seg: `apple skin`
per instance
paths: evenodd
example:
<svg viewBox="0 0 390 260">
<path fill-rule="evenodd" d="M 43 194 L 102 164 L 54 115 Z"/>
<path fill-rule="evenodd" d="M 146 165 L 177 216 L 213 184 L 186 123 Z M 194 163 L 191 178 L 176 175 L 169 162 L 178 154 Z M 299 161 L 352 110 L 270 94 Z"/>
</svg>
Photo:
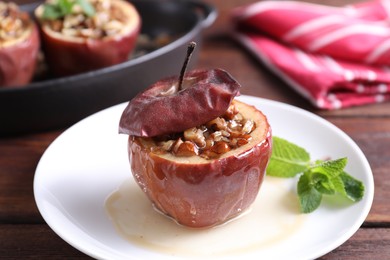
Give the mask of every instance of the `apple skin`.
<svg viewBox="0 0 390 260">
<path fill-rule="evenodd" d="M 141 18 L 133 5 L 128 2 L 117 0 L 112 0 L 113 4 L 117 5 L 130 16 L 129 21 L 128 30 L 123 34 L 102 38 L 104 39 L 93 39 L 70 37 L 66 37 L 59 33 L 52 31 L 50 27 L 41 22 L 41 32 L 43 49 L 48 66 L 52 74 L 56 76 L 68 76 L 94 70 L 99 69 L 124 62 L 128 59 L 135 47 L 137 38 L 139 34 L 141 26 Z M 42 7 L 37 8 L 35 13 L 39 20 Z"/>
<path fill-rule="evenodd" d="M 168 153 L 163 155 L 152 152 L 150 138 L 130 136 L 128 142 L 129 158 L 133 175 L 138 184 L 147 195 L 157 209 L 171 217 L 182 225 L 194 228 L 205 228 L 221 224 L 237 216 L 247 210 L 254 201 L 259 191 L 272 150 L 272 139 L 271 128 L 266 118 L 262 113 L 251 106 L 236 101 L 239 106 L 239 111 L 248 110 L 255 122 L 257 127 L 251 134 L 253 139 L 247 144 L 224 154 L 218 159 L 208 160 L 195 156 L 196 159 L 185 157 L 176 157 Z"/>
<path fill-rule="evenodd" d="M 183 84 L 184 89 L 180 91 L 176 90 L 174 94 L 163 96 L 159 94 L 171 88 L 178 85 L 178 77 L 175 76 L 160 80 L 146 89 L 131 100 L 122 115 L 119 126 L 119 132 L 125 134 L 137 136 L 148 137 L 180 132 L 195 126 L 200 125 L 217 117 L 225 113 L 234 97 L 239 94 L 240 84 L 228 73 L 221 69 L 214 69 L 210 70 L 194 70 L 186 73 Z"/>
<path fill-rule="evenodd" d="M 40 44 L 40 40 L 38 30 L 35 24 L 31 20 L 31 22 L 25 34 L 23 35 L 24 39 L 18 39 L 8 45 L 0 47 L 0 86 L 5 87 L 22 87 L 31 81 L 35 71 Z"/>
</svg>

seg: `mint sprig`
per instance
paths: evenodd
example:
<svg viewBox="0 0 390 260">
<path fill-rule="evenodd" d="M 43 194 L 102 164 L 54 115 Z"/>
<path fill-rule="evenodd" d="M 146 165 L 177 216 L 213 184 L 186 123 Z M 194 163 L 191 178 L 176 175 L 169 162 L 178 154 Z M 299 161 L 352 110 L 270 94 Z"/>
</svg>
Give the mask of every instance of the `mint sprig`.
<svg viewBox="0 0 390 260">
<path fill-rule="evenodd" d="M 308 152 L 302 148 L 292 144 L 286 140 L 277 137 L 273 137 L 272 156 L 267 169 L 267 173 L 277 177 L 293 177 L 297 174 L 302 172 L 306 170 L 310 164 L 310 156 Z"/>
<path fill-rule="evenodd" d="M 267 170 L 267 174 L 271 176 L 288 178 L 300 175 L 297 185 L 297 190 L 302 213 L 310 213 L 317 209 L 320 205 L 324 195 L 329 196 L 339 196 L 344 197 L 355 203 L 364 197 L 364 184 L 344 171 L 347 164 L 347 158 L 342 158 L 334 160 L 323 160 L 311 161 L 309 153 L 305 149 L 294 144 L 284 139 L 273 136 L 273 152 Z"/>
<path fill-rule="evenodd" d="M 75 5 L 79 5 L 84 14 L 85 14 L 90 17 L 94 15 L 95 14 L 95 10 L 92 4 L 87 0 L 58 0 L 53 3 L 45 3 L 43 7 L 43 11 L 42 18 L 46 20 L 54 20 L 59 19 L 65 17 L 65 16 L 73 13 L 73 9 Z"/>
</svg>

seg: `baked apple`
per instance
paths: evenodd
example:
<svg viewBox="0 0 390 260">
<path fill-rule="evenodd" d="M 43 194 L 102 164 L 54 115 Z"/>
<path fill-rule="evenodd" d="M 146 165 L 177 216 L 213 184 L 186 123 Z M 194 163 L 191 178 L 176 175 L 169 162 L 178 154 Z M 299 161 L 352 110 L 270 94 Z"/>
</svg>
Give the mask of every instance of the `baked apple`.
<svg viewBox="0 0 390 260">
<path fill-rule="evenodd" d="M 141 25 L 141 19 L 135 7 L 129 2 L 122 0 L 49 0 L 41 5 L 35 10 L 35 14 L 40 24 L 42 35 L 42 40 L 45 56 L 48 66 L 53 74 L 57 76 L 66 76 L 102 68 L 120 63 L 126 61 L 129 57 L 134 49 Z"/>
<path fill-rule="evenodd" d="M 32 21 L 27 13 L 20 10 L 16 4 L 0 2 L 0 86 L 22 86 L 30 82 L 34 74 L 37 61 L 37 57 L 40 45 L 39 35 L 35 23 Z"/>
<path fill-rule="evenodd" d="M 187 73 L 182 77 L 172 77 L 159 81 L 131 100 L 122 115 L 118 132 L 128 134 L 128 153 L 132 172 L 136 181 L 158 210 L 169 216 L 184 226 L 199 228 L 215 226 L 235 217 L 247 210 L 255 200 L 262 182 L 271 153 L 271 129 L 265 115 L 254 107 L 233 99 L 238 93 L 240 85 L 225 70 L 216 69 L 212 70 L 197 70 Z"/>
</svg>

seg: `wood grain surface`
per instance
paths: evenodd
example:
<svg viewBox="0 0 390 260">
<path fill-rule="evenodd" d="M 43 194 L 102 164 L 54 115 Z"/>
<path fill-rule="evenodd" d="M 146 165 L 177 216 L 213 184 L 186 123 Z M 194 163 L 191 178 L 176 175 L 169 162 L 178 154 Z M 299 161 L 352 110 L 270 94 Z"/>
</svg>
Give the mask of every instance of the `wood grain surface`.
<svg viewBox="0 0 390 260">
<path fill-rule="evenodd" d="M 375 196 L 372 208 L 366 220 L 360 229 L 346 243 L 319 259 L 355 260 L 360 259 L 390 259 L 390 173 L 390 103 L 378 104 L 332 111 L 321 111 L 314 108 L 304 99 L 268 70 L 239 45 L 229 38 L 228 33 L 229 29 L 228 22 L 230 10 L 235 7 L 254 2 L 247 0 L 206 0 L 218 9 L 219 14 L 215 23 L 204 31 L 204 42 L 197 67 L 202 68 L 220 67 L 230 72 L 243 86 L 241 93 L 283 102 L 308 110 L 328 120 L 347 133 L 358 145 L 366 155 L 373 171 L 375 182 Z M 53 131 L 27 134 L 19 136 L 5 137 L 0 137 L 0 259 L 90 259 L 90 257 L 73 248 L 55 234 L 43 220 L 35 204 L 33 193 L 33 185 L 34 173 L 38 162 L 43 153 L 52 141 L 66 129 L 58 129 Z M 335 0 L 329 1 L 321 0 L 309 2 L 338 6 L 359 2 L 351 0 Z M 25 3 L 32 1 L 21 0 L 17 3 Z"/>
</svg>

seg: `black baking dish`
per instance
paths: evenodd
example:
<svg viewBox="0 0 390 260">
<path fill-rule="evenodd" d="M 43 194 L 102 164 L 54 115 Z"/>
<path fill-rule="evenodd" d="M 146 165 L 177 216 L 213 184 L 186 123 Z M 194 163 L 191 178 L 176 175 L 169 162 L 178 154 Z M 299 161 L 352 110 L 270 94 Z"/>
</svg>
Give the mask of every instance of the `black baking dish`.
<svg viewBox="0 0 390 260">
<path fill-rule="evenodd" d="M 68 126 L 93 113 L 110 106 L 129 100 L 150 84 L 164 77 L 178 74 L 183 62 L 187 46 L 190 41 L 196 41 L 198 46 L 193 56 L 191 63 L 195 65 L 202 40 L 202 30 L 212 24 L 216 16 L 216 11 L 213 6 L 200 1 L 160 0 L 131 0 L 141 15 L 142 21 L 141 33 L 152 37 L 161 33 L 177 36 L 175 40 L 160 48 L 117 65 L 73 76 L 35 81 L 28 85 L 16 88 L 14 87 L 0 88 L 0 135 L 16 134 L 40 131 Z M 32 12 L 39 3 L 29 4 L 20 8 Z"/>
</svg>

